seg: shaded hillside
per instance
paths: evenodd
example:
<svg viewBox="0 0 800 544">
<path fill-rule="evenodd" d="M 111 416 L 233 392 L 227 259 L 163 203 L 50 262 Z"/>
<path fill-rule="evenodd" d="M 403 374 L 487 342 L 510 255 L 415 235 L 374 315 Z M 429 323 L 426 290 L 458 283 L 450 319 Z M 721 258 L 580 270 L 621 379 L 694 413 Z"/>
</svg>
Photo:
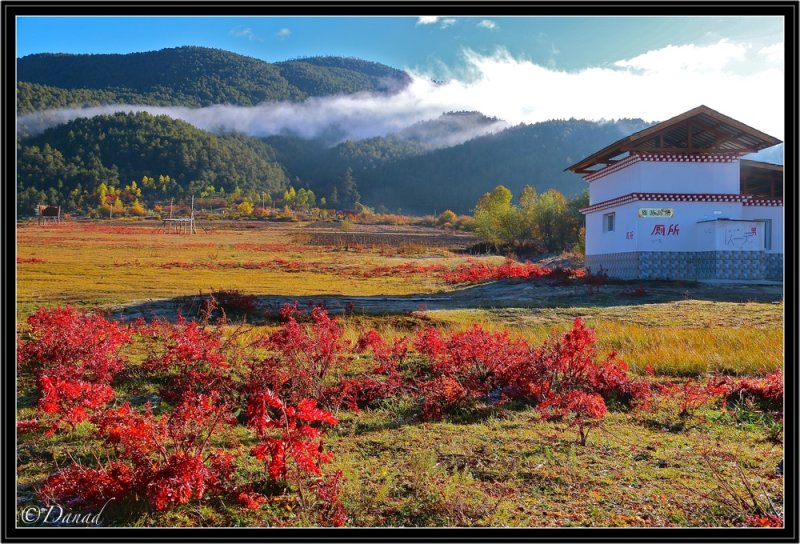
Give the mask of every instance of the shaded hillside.
<svg viewBox="0 0 800 544">
<path fill-rule="evenodd" d="M 568 196 L 575 196 L 587 188 L 581 177 L 563 170 L 568 166 L 621 137 L 648 126 L 642 120 L 624 120 L 608 123 L 598 123 L 573 119 L 517 126 L 497 133 L 475 138 L 456 146 L 434 149 L 418 141 L 400 139 L 397 135 L 354 142 L 348 141 L 333 147 L 326 147 L 321 142 L 285 137 L 272 137 L 265 140 L 278 152 L 278 159 L 286 168 L 292 180 L 297 178 L 320 195 L 326 195 L 339 184 L 346 169 L 351 168 L 363 201 L 368 204 L 411 213 L 431 213 L 449 208 L 461 213 L 471 210 L 479 197 L 499 184 L 505 185 L 517 195 L 525 184 L 533 185 L 541 193 L 553 187 Z M 419 135 L 420 124 L 407 133 Z"/>
<path fill-rule="evenodd" d="M 607 123 L 599 123 L 573 119 L 544 122 L 528 125 L 522 124 L 499 133 L 476 138 L 459 145 L 400 160 L 373 172 L 364 174 L 358 184 L 365 201 L 377 203 L 391 202 L 393 207 L 408 211 L 429 213 L 448 207 L 457 212 L 465 212 L 471 210 L 480 196 L 500 184 L 506 185 L 516 196 L 526 184 L 532 185 L 540 192 L 553 188 L 570 197 L 581 193 L 586 187 L 580 176 L 563 170 L 571 164 L 628 134 L 648 126 L 643 121 L 629 120 Z"/>
<path fill-rule="evenodd" d="M 411 79 L 406 73 L 377 63 L 334 57 L 321 57 L 295 60 L 273 64 L 222 50 L 191 46 L 142 53 L 82 55 L 46 53 L 21 57 L 17 63 L 19 113 L 26 113 L 49 108 L 117 103 L 158 105 L 207 106 L 215 104 L 253 105 L 268 101 L 296 101 L 312 96 L 352 93 L 362 91 L 386 92 L 404 87 Z"/>
<path fill-rule="evenodd" d="M 128 114 L 118 113 L 73 121 L 48 130 L 39 136 L 22 141 L 18 147 L 18 187 L 19 209 L 27 211 L 40 200 L 74 209 L 84 207 L 100 185 L 123 186 L 144 177 L 169 176 L 174 182 L 142 197 L 151 201 L 197 194 L 210 185 L 230 193 L 238 187 L 242 192 L 278 192 L 284 189 L 286 182 L 284 170 L 275 160 L 274 151 L 262 141 L 239 135 L 218 136 L 165 116 L 153 116 L 146 113 Z"/>
</svg>

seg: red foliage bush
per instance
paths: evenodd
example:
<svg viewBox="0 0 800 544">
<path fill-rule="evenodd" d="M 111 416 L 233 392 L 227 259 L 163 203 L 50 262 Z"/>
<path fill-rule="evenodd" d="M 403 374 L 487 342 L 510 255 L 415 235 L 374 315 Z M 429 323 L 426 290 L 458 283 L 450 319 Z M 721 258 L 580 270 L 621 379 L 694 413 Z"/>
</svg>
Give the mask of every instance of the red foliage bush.
<svg viewBox="0 0 800 544">
<path fill-rule="evenodd" d="M 116 322 L 109 322 L 99 315 L 91 314 L 67 306 L 53 309 L 40 308 L 28 318 L 29 333 L 18 343 L 17 359 L 19 365 L 33 368 L 37 375 L 46 374 L 51 378 L 65 380 L 81 380 L 93 383 L 110 383 L 115 375 L 123 368 L 125 359 L 117 353 L 119 348 L 131 340 L 131 331 Z"/>
<path fill-rule="evenodd" d="M 460 382 L 453 377 L 445 376 L 440 376 L 432 380 L 421 383 L 420 388 L 423 394 L 422 418 L 428 420 L 441 420 L 445 410 L 451 409 L 455 406 L 467 400 L 470 396 L 468 390 L 464 388 Z"/>
<path fill-rule="evenodd" d="M 216 306 L 228 314 L 236 313 L 241 314 L 251 314 L 257 311 L 258 307 L 258 297 L 251 294 L 244 294 L 241 290 L 231 289 L 227 290 L 213 291 L 210 296 L 216 304 Z"/>
<path fill-rule="evenodd" d="M 34 372 L 39 393 L 38 406 L 51 421 L 47 432 L 50 436 L 65 423 L 70 430 L 97 411 L 101 409 L 115 397 L 110 384 L 113 379 L 123 368 L 125 360 L 118 352 L 119 348 L 130 341 L 132 334 L 129 329 L 115 322 L 109 322 L 100 316 L 86 313 L 68 306 L 64 308 L 47 309 L 41 308 L 27 319 L 29 330 L 18 343 L 17 360 L 21 369 L 30 368 Z"/>
<path fill-rule="evenodd" d="M 293 459 L 302 476 L 308 473 L 319 475 L 321 471 L 320 465 L 331 461 L 331 455 L 323 451 L 320 430 L 312 426 L 313 423 L 337 424 L 338 420 L 330 413 L 317 408 L 315 400 L 303 399 L 296 407 L 287 405 L 276 395 L 267 388 L 250 397 L 247 410 L 249 424 L 262 439 L 262 443 L 252 449 L 251 454 L 260 460 L 270 459 L 266 469 L 273 480 L 286 479 L 288 474 L 287 455 Z M 267 436 L 270 429 L 278 429 L 278 438 Z"/>
<path fill-rule="evenodd" d="M 57 416 L 46 434 L 51 435 L 60 427 L 62 423 L 66 423 L 69 429 L 74 429 L 77 424 L 88 419 L 91 415 L 105 407 L 114 397 L 114 392 L 110 385 L 93 383 L 75 380 L 64 380 L 43 375 L 38 380 L 41 396 L 38 403 L 39 408 L 46 414 L 53 414 Z"/>
<path fill-rule="evenodd" d="M 321 430 L 313 425 L 335 425 L 339 422 L 332 414 L 317 407 L 316 400 L 303 399 L 295 406 L 288 405 L 269 389 L 264 388 L 250 396 L 247 409 L 248 422 L 262 442 L 250 450 L 251 454 L 257 459 L 265 462 L 266 470 L 272 480 L 290 480 L 297 488 L 304 508 L 317 513 L 320 523 L 341 526 L 346 522 L 344 509 L 338 498 L 341 474 L 339 470 L 326 478 L 322 474 L 322 465 L 332 461 L 332 454 L 324 451 Z M 311 505 L 303 493 L 303 488 L 310 485 L 319 499 Z"/>
<path fill-rule="evenodd" d="M 466 264 L 458 266 L 454 270 L 442 273 L 442 278 L 445 282 L 453 284 L 464 283 L 479 283 L 504 279 L 520 279 L 531 280 L 541 278 L 564 284 L 571 278 L 577 277 L 577 272 L 569 268 L 556 267 L 552 268 L 540 266 L 529 261 L 521 263 L 508 258 L 502 265 L 493 265 L 471 261 Z"/>
<path fill-rule="evenodd" d="M 40 422 L 34 418 L 35 419 L 23 420 L 18 420 L 16 423 L 16 430 L 18 434 L 34 432 L 40 430 L 41 426 Z"/>
<path fill-rule="evenodd" d="M 402 364 L 408 354 L 409 346 L 408 338 L 403 337 L 394 339 L 390 346 L 376 330 L 370 329 L 361 335 L 356 343 L 355 350 L 356 353 L 364 353 L 368 350 L 372 351 L 374 357 L 378 365 L 372 372 L 383 374 L 392 375 L 397 372 L 398 365 Z"/>
<path fill-rule="evenodd" d="M 376 401 L 390 397 L 406 389 L 403 381 L 399 374 L 395 374 L 381 381 L 368 375 L 342 379 L 335 385 L 324 389 L 322 396 L 326 405 L 334 407 L 344 406 L 353 411 L 373 406 Z"/>
<path fill-rule="evenodd" d="M 759 404 L 767 409 L 780 410 L 781 412 L 783 408 L 784 390 L 784 375 L 783 370 L 778 370 L 761 379 L 749 378 L 744 379 L 732 384 L 725 393 L 724 401 L 727 406 L 738 402 L 749 402 Z"/>
<path fill-rule="evenodd" d="M 579 443 L 585 445 L 590 428 L 599 426 L 600 422 L 605 416 L 607 409 L 603 397 L 595 393 L 587 393 L 583 391 L 573 390 L 556 396 L 543 402 L 539 407 L 541 413 L 547 418 L 571 415 L 571 425 L 578 427 Z"/>
<path fill-rule="evenodd" d="M 227 405 L 221 401 L 218 392 L 209 395 L 186 393 L 180 403 L 170 415 L 153 416 L 148 404 L 145 413 L 136 412 L 127 403 L 119 408 L 112 409 L 94 418 L 99 433 L 117 454 L 114 474 L 124 475 L 124 484 L 102 483 L 108 469 L 85 469 L 76 464 L 58 473 L 46 482 L 41 491 L 43 496 L 55 493 L 82 504 L 100 502 L 136 491 L 145 495 L 150 503 L 159 511 L 173 504 L 185 504 L 193 497 L 200 499 L 208 492 L 222 493 L 226 491 L 233 471 L 230 455 L 219 451 L 207 453 L 209 442 L 225 425 L 234 422 Z M 95 476 L 101 484 L 93 487 L 85 484 L 85 480 Z"/>
<path fill-rule="evenodd" d="M 650 385 L 645 381 L 632 381 L 628 375 L 627 365 L 612 353 L 600 361 L 595 349 L 596 335 L 578 317 L 570 331 L 555 339 L 549 339 L 541 347 L 533 348 L 521 340 L 510 338 L 507 332 L 490 333 L 477 326 L 445 338 L 437 329 L 430 327 L 419 332 L 414 343 L 416 350 L 431 361 L 430 378 L 419 385 L 423 400 L 423 419 L 440 419 L 447 408 L 482 397 L 496 397 L 500 400 L 519 399 L 535 402 L 543 416 L 549 418 L 572 414 L 571 423 L 578 428 L 580 441 L 584 445 L 589 429 L 598 425 L 606 412 L 605 401 L 613 399 L 626 405 L 645 406 L 651 397 Z"/>
<path fill-rule="evenodd" d="M 329 317 L 327 311 L 319 307 L 314 307 L 310 313 L 311 323 L 301 325 L 297 319 L 299 312 L 296 305 L 282 307 L 281 314 L 287 321 L 280 329 L 257 342 L 258 346 L 270 350 L 273 355 L 253 365 L 253 377 L 256 386 L 260 383 L 267 384 L 282 397 L 286 398 L 291 402 L 297 402 L 306 398 L 320 398 L 325 384 L 331 377 L 337 381 L 347 362 L 346 353 L 351 344 L 343 338 L 343 331 L 334 318 Z"/>
<path fill-rule="evenodd" d="M 166 341 L 163 352 L 151 355 L 142 367 L 148 372 L 164 372 L 170 379 L 169 385 L 161 390 L 162 397 L 169 401 L 176 401 L 186 392 L 209 392 L 227 389 L 231 382 L 228 359 L 224 352 L 224 345 L 220 329 L 207 326 L 195 321 L 187 322 L 181 318 L 176 324 L 156 323 L 151 326 L 152 333 Z"/>
<path fill-rule="evenodd" d="M 127 463 L 120 461 L 112 461 L 107 464 L 98 468 L 94 469 L 75 464 L 47 478 L 40 489 L 40 496 L 47 500 L 68 508 L 83 507 L 100 507 L 110 500 L 119 500 L 129 494 L 136 487 L 136 476 L 133 470 Z"/>
</svg>

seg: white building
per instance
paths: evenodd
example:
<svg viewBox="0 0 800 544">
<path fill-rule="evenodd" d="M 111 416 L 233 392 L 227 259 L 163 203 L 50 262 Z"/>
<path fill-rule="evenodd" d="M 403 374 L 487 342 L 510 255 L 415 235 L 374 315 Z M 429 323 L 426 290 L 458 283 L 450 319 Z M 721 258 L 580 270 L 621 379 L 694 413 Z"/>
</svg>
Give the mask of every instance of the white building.
<svg viewBox="0 0 800 544">
<path fill-rule="evenodd" d="M 783 279 L 783 166 L 741 159 L 745 155 L 778 144 L 779 140 L 704 106 L 692 110 L 615 142 L 567 169 L 583 175 L 589 185 L 589 206 L 582 210 L 586 218 L 586 264 L 594 273 L 602 269 L 611 277 L 626 279 Z"/>
</svg>

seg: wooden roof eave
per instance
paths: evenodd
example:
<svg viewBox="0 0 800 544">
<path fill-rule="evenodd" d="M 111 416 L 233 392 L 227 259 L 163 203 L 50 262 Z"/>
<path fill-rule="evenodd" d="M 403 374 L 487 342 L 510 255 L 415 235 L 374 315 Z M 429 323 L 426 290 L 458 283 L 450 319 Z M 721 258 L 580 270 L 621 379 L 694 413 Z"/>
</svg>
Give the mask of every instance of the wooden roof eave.
<svg viewBox="0 0 800 544">
<path fill-rule="evenodd" d="M 663 132 L 684 121 L 704 114 L 745 134 L 756 138 L 761 141 L 750 148 L 742 151 L 746 153 L 755 151 L 776 145 L 782 141 L 746 125 L 703 105 L 702 105 L 665 121 L 649 127 L 611 144 L 569 167 L 563 170 L 581 174 L 588 174 L 598 170 L 587 170 L 588 168 L 627 151 L 631 152 L 634 148 L 634 143 L 656 135 Z M 669 152 L 675 152 L 680 150 L 671 148 Z M 704 128 L 712 129 L 703 122 Z M 727 140 L 736 139 L 732 135 Z M 719 133 L 715 126 L 714 132 Z"/>
</svg>

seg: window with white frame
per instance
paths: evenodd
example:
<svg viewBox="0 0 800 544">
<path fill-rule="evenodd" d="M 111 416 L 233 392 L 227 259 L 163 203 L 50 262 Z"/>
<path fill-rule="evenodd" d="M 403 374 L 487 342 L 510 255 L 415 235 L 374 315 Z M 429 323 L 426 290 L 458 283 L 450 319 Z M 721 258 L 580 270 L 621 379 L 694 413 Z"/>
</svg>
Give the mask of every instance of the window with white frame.
<svg viewBox="0 0 800 544">
<path fill-rule="evenodd" d="M 615 212 L 610 213 L 603 215 L 603 232 L 611 232 L 615 230 Z"/>
</svg>

